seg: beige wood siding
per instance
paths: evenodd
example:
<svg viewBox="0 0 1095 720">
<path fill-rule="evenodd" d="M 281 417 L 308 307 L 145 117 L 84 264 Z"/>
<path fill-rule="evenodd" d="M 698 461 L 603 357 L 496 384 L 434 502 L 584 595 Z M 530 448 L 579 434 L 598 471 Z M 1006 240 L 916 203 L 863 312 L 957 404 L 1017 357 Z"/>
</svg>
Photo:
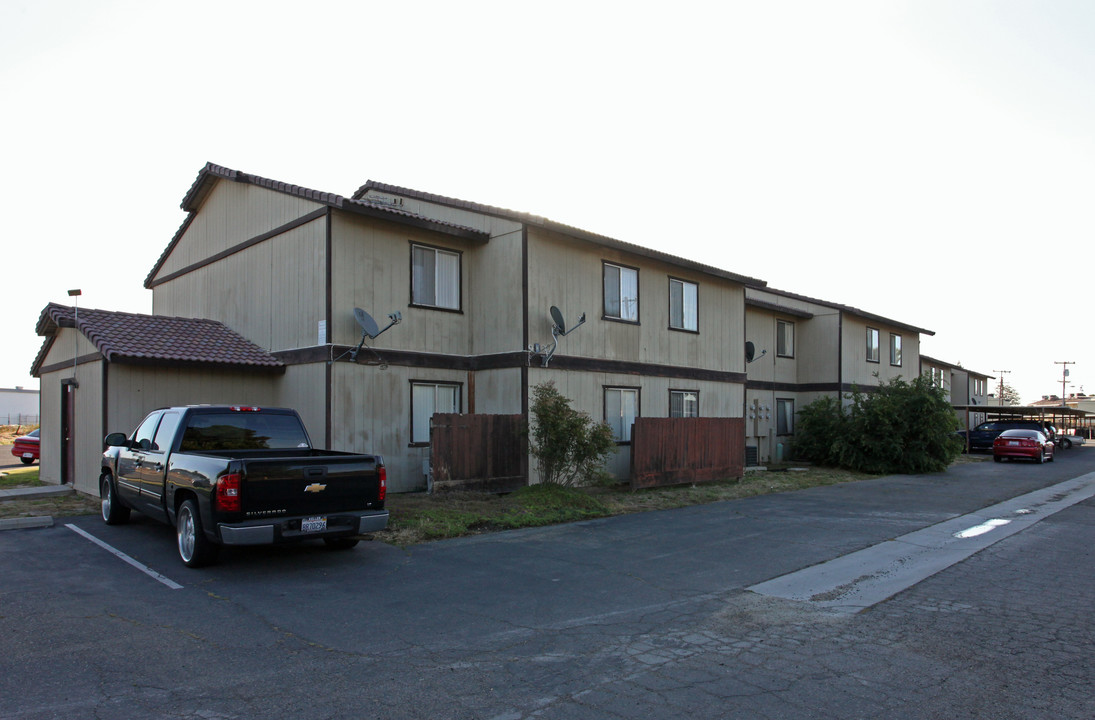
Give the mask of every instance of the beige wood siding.
<svg viewBox="0 0 1095 720">
<path fill-rule="evenodd" d="M 156 277 L 161 277 L 173 273 L 299 218 L 321 207 L 318 203 L 260 187 L 221 179 L 205 199 L 194 218 L 165 261 Z"/>
<path fill-rule="evenodd" d="M 553 305 L 560 307 L 569 329 L 584 311 L 587 323 L 560 341 L 558 354 L 744 373 L 744 288 L 736 283 L 645 258 L 575 240 L 535 228 L 529 228 L 529 316 L 530 342 L 550 344 L 552 323 L 548 309 Z M 604 319 L 603 262 L 638 268 L 639 294 L 639 324 Z M 669 330 L 669 282 L 670 276 L 698 284 L 698 333 Z"/>
<path fill-rule="evenodd" d="M 919 335 L 908 330 L 902 330 L 878 321 L 861 318 L 845 313 L 843 317 L 843 353 L 844 383 L 866 388 L 874 387 L 900 376 L 909 382 L 919 374 Z M 902 336 L 902 363 L 900 367 L 890 365 L 889 346 L 891 332 Z M 879 339 L 878 362 L 867 362 L 867 327 L 878 329 Z"/>
<path fill-rule="evenodd" d="M 466 355 L 472 352 L 471 330 L 473 321 L 468 295 L 477 283 L 476 265 L 468 259 L 476 248 L 470 243 L 427 231 L 382 221 L 339 213 L 333 217 L 332 320 L 333 340 L 336 344 L 355 345 L 361 340 L 361 330 L 354 319 L 353 309 L 359 307 L 370 313 L 381 328 L 388 323 L 387 314 L 396 311 L 402 312 L 402 323 L 374 340 L 367 340 L 366 344 L 373 348 Z M 411 249 L 413 243 L 461 253 L 461 311 L 457 311 L 411 306 Z"/>
<path fill-rule="evenodd" d="M 261 347 L 272 350 L 292 349 L 317 345 L 319 323 L 325 319 L 326 306 L 325 219 L 319 218 L 309 223 L 153 288 L 153 312 L 160 315 L 205 318 L 218 320 Z"/>
</svg>

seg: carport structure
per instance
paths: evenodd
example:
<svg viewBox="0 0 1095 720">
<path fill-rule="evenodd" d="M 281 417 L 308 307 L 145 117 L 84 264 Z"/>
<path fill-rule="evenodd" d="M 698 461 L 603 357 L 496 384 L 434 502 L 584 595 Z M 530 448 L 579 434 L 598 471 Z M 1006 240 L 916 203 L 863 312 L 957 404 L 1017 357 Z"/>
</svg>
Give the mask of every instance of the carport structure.
<svg viewBox="0 0 1095 720">
<path fill-rule="evenodd" d="M 1095 428 L 1095 413 L 1064 406 L 1005 406 L 964 405 L 953 407 L 956 411 L 965 413 L 966 427 L 970 427 L 970 412 L 984 414 L 986 422 L 1002 420 L 1031 420 L 1051 425 L 1059 429 L 1071 429 L 1081 436 L 1090 439 Z M 967 432 L 967 444 L 966 451 L 969 452 L 969 437 Z"/>
</svg>

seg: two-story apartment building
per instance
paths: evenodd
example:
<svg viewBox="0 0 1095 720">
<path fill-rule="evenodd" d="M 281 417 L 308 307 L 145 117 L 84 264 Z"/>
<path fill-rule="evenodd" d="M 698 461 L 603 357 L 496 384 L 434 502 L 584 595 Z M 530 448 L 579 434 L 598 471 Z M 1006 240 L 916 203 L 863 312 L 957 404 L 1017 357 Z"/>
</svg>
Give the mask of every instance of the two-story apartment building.
<svg viewBox="0 0 1095 720">
<path fill-rule="evenodd" d="M 785 451 L 797 410 L 823 394 L 840 394 L 919 372 L 919 335 L 931 331 L 834 303 L 767 288 L 765 282 L 523 213 L 369 181 L 349 198 L 263 178 L 210 164 L 203 168 L 181 202 L 187 217 L 144 281 L 153 294 L 152 316 L 48 306 L 37 329 L 47 339 L 32 371 L 43 380 L 43 459 L 42 479 L 69 482 L 94 493 L 100 440 L 108 432 L 133 427 L 150 409 L 195 402 L 285 405 L 298 409 L 318 446 L 383 454 L 388 464 L 390 488 L 397 492 L 424 488 L 430 468 L 431 417 L 436 413 L 528 415 L 535 386 L 551 380 L 576 408 L 610 424 L 621 444 L 608 469 L 620 478 L 628 475 L 631 425 L 635 417 L 745 417 L 748 444 L 762 462 Z M 388 329 L 365 338 L 360 309 Z"/>
<path fill-rule="evenodd" d="M 622 446 L 609 471 L 626 476 L 632 418 L 639 416 L 741 417 L 745 400 L 745 290 L 764 282 L 522 213 L 371 183 L 349 198 L 253 176 L 211 164 L 204 167 L 181 203 L 188 216 L 145 280 L 153 295 L 153 318 L 203 319 L 228 328 L 269 357 L 277 370 L 246 381 L 232 380 L 242 367 L 206 363 L 179 375 L 165 356 L 150 360 L 145 378 L 133 373 L 108 384 L 101 369 L 85 372 L 73 394 L 66 348 L 84 347 L 76 362 L 110 364 L 109 354 L 68 333 L 92 332 L 88 310 L 78 322 L 57 305 L 47 309 L 39 328 L 50 348 L 35 365 L 54 405 L 63 391 L 88 399 L 89 406 L 71 412 L 92 422 L 87 437 L 134 426 L 149 409 L 193 401 L 285 405 L 299 409 L 316 443 L 337 449 L 381 453 L 387 462 L 393 492 L 424 488 L 429 465 L 430 417 L 435 413 L 528 414 L 531 391 L 539 383 L 552 380 L 579 410 L 610 423 Z M 363 338 L 355 307 L 381 319 L 399 312 L 400 322 L 356 350 Z M 550 356 L 554 305 L 570 330 Z M 75 467 L 97 468 L 97 447 L 81 445 Z M 62 435 L 59 424 L 43 436 L 44 456 Z M 212 384 L 201 374 L 217 371 L 230 380 Z M 82 478 L 77 487 L 94 489 L 94 478 Z"/>
<path fill-rule="evenodd" d="M 920 334 L 933 335 L 931 331 L 844 305 L 765 287 L 748 287 L 746 291 L 746 334 L 752 356 L 747 365 L 747 447 L 754 448 L 757 462 L 783 459 L 794 430 L 794 418 L 797 410 L 824 395 L 840 397 L 855 390 L 866 392 L 896 377 L 913 378 L 920 372 Z"/>
</svg>

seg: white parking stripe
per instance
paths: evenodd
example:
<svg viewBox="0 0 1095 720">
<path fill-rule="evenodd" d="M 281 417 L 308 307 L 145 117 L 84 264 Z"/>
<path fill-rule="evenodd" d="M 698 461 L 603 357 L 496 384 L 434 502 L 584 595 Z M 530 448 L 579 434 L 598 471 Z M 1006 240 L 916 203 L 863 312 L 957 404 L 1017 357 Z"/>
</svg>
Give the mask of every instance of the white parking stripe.
<svg viewBox="0 0 1095 720">
<path fill-rule="evenodd" d="M 182 589 L 183 586 L 156 572 L 122 552 L 75 526 L 71 524 L 65 524 L 67 528 L 96 544 L 127 563 L 174 590 Z"/>
<path fill-rule="evenodd" d="M 888 598 L 998 542 L 1064 509 L 1095 496 L 1095 472 L 994 505 L 979 512 L 952 519 L 868 548 L 747 588 L 759 594 L 810 603 L 814 606 L 841 613 L 856 613 Z"/>
</svg>

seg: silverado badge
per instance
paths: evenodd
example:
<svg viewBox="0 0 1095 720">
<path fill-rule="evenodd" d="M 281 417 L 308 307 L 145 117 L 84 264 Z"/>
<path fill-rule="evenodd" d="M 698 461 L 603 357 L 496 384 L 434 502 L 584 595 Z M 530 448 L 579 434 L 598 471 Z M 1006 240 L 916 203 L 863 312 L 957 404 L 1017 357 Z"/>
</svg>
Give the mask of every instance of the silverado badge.
<svg viewBox="0 0 1095 720">
<path fill-rule="evenodd" d="M 306 486 L 304 490 L 309 493 L 317 493 L 321 492 L 326 489 L 327 486 L 325 484 L 313 483 L 313 484 Z"/>
</svg>

